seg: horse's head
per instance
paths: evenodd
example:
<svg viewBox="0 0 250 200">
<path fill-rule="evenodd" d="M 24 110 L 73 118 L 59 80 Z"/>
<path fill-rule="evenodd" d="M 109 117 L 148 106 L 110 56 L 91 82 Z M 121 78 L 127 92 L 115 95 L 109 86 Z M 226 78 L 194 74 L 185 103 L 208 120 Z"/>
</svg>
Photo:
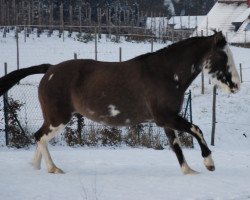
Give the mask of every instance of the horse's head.
<svg viewBox="0 0 250 200">
<path fill-rule="evenodd" d="M 212 41 L 212 49 L 203 64 L 203 68 L 205 72 L 207 72 L 210 76 L 212 80 L 212 82 L 220 87 L 225 91 L 228 93 L 236 93 L 239 89 L 240 85 L 240 81 L 238 73 L 235 64 L 232 53 L 230 49 L 222 32 L 217 32 L 211 37 Z"/>
</svg>

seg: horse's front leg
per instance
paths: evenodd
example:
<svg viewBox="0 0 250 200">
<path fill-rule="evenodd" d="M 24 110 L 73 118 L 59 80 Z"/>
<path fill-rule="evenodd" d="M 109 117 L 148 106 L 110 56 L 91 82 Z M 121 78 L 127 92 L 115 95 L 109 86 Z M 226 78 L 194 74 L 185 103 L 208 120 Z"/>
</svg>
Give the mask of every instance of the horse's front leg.
<svg viewBox="0 0 250 200">
<path fill-rule="evenodd" d="M 157 125 L 163 127 L 168 127 L 168 128 L 183 132 L 186 132 L 190 134 L 195 137 L 198 142 L 200 146 L 202 155 L 204 159 L 204 164 L 209 171 L 214 171 L 215 169 L 214 162 L 212 158 L 210 149 L 209 149 L 205 140 L 202 132 L 199 128 L 199 127 L 190 123 L 185 119 L 175 114 L 165 112 L 164 115 L 160 114 L 160 115 L 155 113 L 154 115 L 155 119 Z"/>
</svg>

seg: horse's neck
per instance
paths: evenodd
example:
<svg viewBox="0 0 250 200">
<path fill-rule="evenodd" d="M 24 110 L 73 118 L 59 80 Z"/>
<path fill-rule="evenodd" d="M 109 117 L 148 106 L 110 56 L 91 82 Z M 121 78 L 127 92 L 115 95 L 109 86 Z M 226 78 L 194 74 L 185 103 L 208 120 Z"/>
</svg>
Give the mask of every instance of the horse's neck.
<svg viewBox="0 0 250 200">
<path fill-rule="evenodd" d="M 202 64 L 209 51 L 208 49 L 210 49 L 210 44 L 206 41 L 202 44 L 200 44 L 198 40 L 198 42 L 194 42 L 194 43 L 187 47 L 180 48 L 180 50 L 175 50 L 175 52 L 181 52 L 177 55 L 173 56 L 169 53 L 172 56 L 168 56 L 168 52 L 172 51 L 171 50 L 171 49 L 167 52 L 166 50 L 166 55 L 162 54 L 161 54 L 159 58 L 157 58 L 161 60 L 160 66 L 158 62 L 158 67 L 161 68 L 159 73 L 164 73 L 169 77 L 179 81 L 183 89 L 186 90 L 190 85 L 193 81 L 199 74 L 202 70 Z M 186 56 L 188 51 L 188 54 L 191 56 Z M 191 55 L 190 52 L 191 52 L 193 53 Z M 164 72 L 162 70 L 163 68 Z"/>
</svg>

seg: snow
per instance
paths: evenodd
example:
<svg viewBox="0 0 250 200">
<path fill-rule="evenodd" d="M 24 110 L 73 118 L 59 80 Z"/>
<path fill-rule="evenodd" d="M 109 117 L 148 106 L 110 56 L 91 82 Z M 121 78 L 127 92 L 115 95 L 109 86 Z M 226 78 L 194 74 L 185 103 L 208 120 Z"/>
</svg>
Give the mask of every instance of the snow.
<svg viewBox="0 0 250 200">
<path fill-rule="evenodd" d="M 241 22 L 241 23 L 245 21 L 250 15 L 250 8 L 247 8 L 245 11 L 234 20 L 232 21 L 235 22 Z"/>
<path fill-rule="evenodd" d="M 231 23 L 237 21 L 235 20 L 239 20 L 241 21 L 243 17 L 246 17 L 244 20 L 248 19 L 246 18 L 247 14 L 249 11 L 248 5 L 246 3 L 236 3 L 236 2 L 228 4 L 229 3 L 223 3 L 217 2 L 204 19 L 198 26 L 197 32 L 196 30 L 194 34 L 197 35 L 195 34 L 201 35 L 201 31 L 203 31 L 203 35 L 209 35 L 213 33 L 212 30 L 219 30 L 223 32 L 227 37 L 229 42 L 233 43 L 244 43 L 245 41 L 245 36 L 244 29 L 240 28 L 236 33 L 235 30 L 235 26 Z M 249 32 L 245 33 L 247 34 L 246 42 L 249 42 L 250 37 L 250 33 Z"/>
<path fill-rule="evenodd" d="M 206 199 L 217 200 L 245 200 L 250 199 L 250 104 L 250 50 L 231 46 L 237 67 L 242 63 L 243 71 L 243 82 L 240 92 L 233 95 L 226 94 L 218 90 L 217 101 L 217 117 L 215 141 L 215 146 L 209 146 L 213 153 L 216 168 L 214 172 L 208 172 L 204 166 L 199 147 L 195 141 L 195 149 L 183 149 L 188 165 L 201 174 L 191 176 L 182 174 L 175 155 L 168 149 L 160 151 L 142 148 L 131 149 L 127 147 L 114 148 L 92 148 L 84 147 L 72 148 L 65 146 L 49 146 L 52 157 L 57 165 L 67 173 L 63 175 L 48 174 L 43 160 L 41 170 L 34 170 L 30 164 L 36 147 L 18 150 L 0 146 L 0 199 L 13 200 L 23 199 L 28 200 L 57 200 L 61 199 L 88 200 L 151 200 L 160 199 L 183 200 L 202 200 Z M 20 37 L 20 67 L 26 67 L 43 63 L 56 63 L 73 58 L 73 52 L 77 53 L 78 58 L 94 58 L 94 42 L 80 43 L 66 37 L 64 42 L 55 35 L 50 38 L 44 35 L 39 38 L 33 35 L 24 43 L 22 34 Z M 200 127 L 208 144 L 210 144 L 212 100 L 212 85 L 207 84 L 209 79 L 205 76 L 205 95 L 200 95 L 200 77 L 198 77 L 191 86 L 193 105 L 193 122 Z M 98 60 L 119 61 L 119 47 L 122 47 L 123 60 L 125 60 L 150 51 L 150 43 L 129 43 L 125 41 L 118 43 L 107 42 L 104 37 L 98 44 Z M 8 62 L 9 71 L 16 69 L 16 52 L 15 41 L 12 33 L 5 38 L 0 38 L 0 63 Z M 21 81 L 27 83 L 39 82 L 40 76 L 32 76 Z M 154 50 L 164 47 L 167 44 L 155 43 Z M 3 68 L 0 68 L 0 73 L 3 74 Z"/>
</svg>

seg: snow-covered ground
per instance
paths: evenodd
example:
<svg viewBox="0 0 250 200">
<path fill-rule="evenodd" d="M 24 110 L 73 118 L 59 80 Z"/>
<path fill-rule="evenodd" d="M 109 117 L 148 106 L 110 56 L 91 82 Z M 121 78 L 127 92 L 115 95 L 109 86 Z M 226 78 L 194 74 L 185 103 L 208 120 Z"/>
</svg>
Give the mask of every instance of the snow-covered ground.
<svg viewBox="0 0 250 200">
<path fill-rule="evenodd" d="M 245 200 L 250 199 L 250 96 L 250 69 L 243 69 L 243 82 L 240 92 L 234 95 L 227 95 L 218 90 L 217 103 L 217 117 L 215 147 L 211 147 L 216 165 L 216 172 L 208 172 L 203 165 L 198 144 L 193 150 L 183 149 L 189 166 L 202 173 L 194 176 L 185 176 L 181 174 L 176 157 L 169 149 L 159 151 L 148 149 L 132 149 L 125 147 L 115 149 L 107 148 L 88 148 L 50 147 L 52 156 L 57 165 L 67 172 L 63 175 L 47 174 L 44 162 L 40 171 L 33 170 L 30 164 L 34 151 L 34 147 L 27 150 L 17 150 L 0 147 L 0 199 L 7 200 L 21 199 L 30 200 L 36 199 L 49 200 L 65 199 L 102 200 L 154 200 L 158 199 L 203 200 Z M 24 43 L 22 35 L 20 35 L 20 66 L 24 67 L 44 63 L 56 63 L 73 58 L 73 52 L 77 53 L 78 58 L 94 58 L 94 42 L 80 43 L 68 38 L 64 42 L 55 35 L 50 38 L 44 35 L 39 38 L 33 35 Z M 206 82 L 205 95 L 200 95 L 200 77 L 198 77 L 190 88 L 193 95 L 193 121 L 203 130 L 206 140 L 210 144 L 212 99 L 212 86 L 208 84 L 208 78 Z M 150 43 L 129 43 L 124 41 L 120 43 L 107 42 L 104 37 L 98 44 L 98 60 L 119 61 L 119 47 L 122 47 L 123 61 L 140 54 L 150 52 Z M 0 37 L 0 63 L 8 62 L 9 71 L 16 69 L 16 43 L 11 34 L 4 38 Z M 243 68 L 250 68 L 250 50 L 241 48 L 231 47 L 237 66 L 242 63 Z M 23 82 L 38 82 L 41 76 L 34 76 L 24 79 Z M 154 50 L 164 47 L 166 44 L 155 44 Z M 0 67 L 0 74 L 3 75 L 3 67 Z"/>
</svg>

